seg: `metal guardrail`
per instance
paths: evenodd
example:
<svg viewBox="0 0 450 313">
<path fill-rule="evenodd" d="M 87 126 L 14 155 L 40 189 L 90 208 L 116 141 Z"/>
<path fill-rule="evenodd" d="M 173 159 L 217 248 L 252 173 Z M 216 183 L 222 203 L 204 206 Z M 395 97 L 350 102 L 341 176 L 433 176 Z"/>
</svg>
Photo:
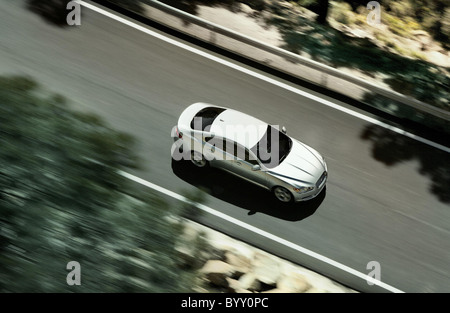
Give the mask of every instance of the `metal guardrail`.
<svg viewBox="0 0 450 313">
<path fill-rule="evenodd" d="M 366 89 L 370 91 L 401 103 L 421 112 L 425 112 L 438 118 L 450 121 L 450 112 L 397 92 L 389 90 L 338 70 L 334 68 L 306 58 L 299 55 L 277 47 L 270 45 L 211 22 L 205 20 L 183 11 L 155 0 L 148 0 L 144 2 L 154 8 L 179 18 L 190 23 L 206 28 L 212 32 L 217 33 L 236 40 L 284 58 L 293 62 L 301 64 L 328 75 L 336 77 Z"/>
</svg>

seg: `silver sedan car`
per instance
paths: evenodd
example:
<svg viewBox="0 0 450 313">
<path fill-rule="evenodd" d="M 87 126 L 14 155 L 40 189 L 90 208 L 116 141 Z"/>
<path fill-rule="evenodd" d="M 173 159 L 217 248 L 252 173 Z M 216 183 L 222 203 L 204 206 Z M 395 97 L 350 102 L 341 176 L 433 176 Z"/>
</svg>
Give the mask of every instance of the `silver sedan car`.
<svg viewBox="0 0 450 313">
<path fill-rule="evenodd" d="M 284 127 L 280 129 L 244 113 L 231 109 L 204 103 L 194 103 L 186 108 L 179 117 L 178 124 L 172 130 L 172 136 L 175 142 L 172 148 L 172 157 L 176 160 L 188 159 L 199 168 L 209 166 L 222 169 L 260 186 L 272 192 L 277 199 L 283 202 L 305 201 L 316 197 L 324 188 L 328 177 L 327 165 L 323 157 L 314 149 L 287 135 Z"/>
</svg>

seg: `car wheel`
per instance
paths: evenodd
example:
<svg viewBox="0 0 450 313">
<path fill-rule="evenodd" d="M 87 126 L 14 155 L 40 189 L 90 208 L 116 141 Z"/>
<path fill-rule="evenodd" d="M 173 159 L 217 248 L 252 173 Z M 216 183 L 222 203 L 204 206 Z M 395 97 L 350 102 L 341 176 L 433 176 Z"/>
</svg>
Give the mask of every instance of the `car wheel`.
<svg viewBox="0 0 450 313">
<path fill-rule="evenodd" d="M 278 200 L 282 202 L 287 203 L 291 202 L 293 198 L 293 196 L 291 192 L 285 188 L 280 186 L 278 186 L 273 189 L 273 192 L 275 196 Z"/>
<path fill-rule="evenodd" d="M 196 166 L 201 168 L 205 167 L 208 163 L 204 156 L 200 153 L 195 151 L 191 151 L 191 162 Z"/>
</svg>

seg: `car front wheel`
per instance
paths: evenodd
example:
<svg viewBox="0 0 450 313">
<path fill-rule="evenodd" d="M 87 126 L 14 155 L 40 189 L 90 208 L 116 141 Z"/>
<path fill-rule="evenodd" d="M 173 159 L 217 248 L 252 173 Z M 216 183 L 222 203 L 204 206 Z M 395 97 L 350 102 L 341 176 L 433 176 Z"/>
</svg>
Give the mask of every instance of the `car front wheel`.
<svg viewBox="0 0 450 313">
<path fill-rule="evenodd" d="M 291 192 L 285 188 L 280 186 L 278 186 L 273 189 L 273 192 L 275 196 L 278 200 L 282 202 L 287 203 L 291 202 L 293 198 L 293 196 Z"/>
</svg>

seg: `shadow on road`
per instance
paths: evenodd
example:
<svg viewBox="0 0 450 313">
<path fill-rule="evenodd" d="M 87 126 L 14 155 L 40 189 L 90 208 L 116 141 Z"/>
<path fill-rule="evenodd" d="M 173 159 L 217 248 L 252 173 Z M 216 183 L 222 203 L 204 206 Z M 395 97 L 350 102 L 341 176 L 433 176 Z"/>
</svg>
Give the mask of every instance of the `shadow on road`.
<svg viewBox="0 0 450 313">
<path fill-rule="evenodd" d="M 26 3 L 28 9 L 33 12 L 41 16 L 45 20 L 50 23 L 56 26 L 62 27 L 67 26 L 66 17 L 69 12 L 66 8 L 66 6 L 69 1 L 67 0 L 48 0 L 44 1 L 38 0 L 27 0 Z"/>
<path fill-rule="evenodd" d="M 367 125 L 361 134 L 361 139 L 372 141 L 372 156 L 377 160 L 389 166 L 394 166 L 402 162 L 416 160 L 420 163 L 419 173 L 429 177 L 431 181 L 430 191 L 437 196 L 440 201 L 446 203 L 450 203 L 450 154 L 427 145 L 407 137 L 393 132 L 389 130 L 376 125 Z"/>
<path fill-rule="evenodd" d="M 289 221 L 298 221 L 308 217 L 314 213 L 320 205 L 325 197 L 326 191 L 326 187 L 319 196 L 312 200 L 304 202 L 288 204 L 284 204 L 275 199 L 272 194 L 264 189 L 219 169 L 211 168 L 197 168 L 189 161 L 176 161 L 172 159 L 172 169 L 175 175 L 186 182 L 203 190 L 212 196 L 249 211 L 248 214 L 251 215 L 258 213 L 263 213 L 278 218 Z"/>
<path fill-rule="evenodd" d="M 47 22 L 55 26 L 64 27 L 68 26 L 67 21 L 67 17 L 69 13 L 73 10 L 73 6 L 69 6 L 70 10 L 67 7 L 70 0 L 26 0 L 26 7 L 31 11 L 37 14 L 43 18 Z M 141 13 L 142 11 L 141 0 L 129 0 L 125 1 L 121 0 L 107 0 L 112 3 L 120 5 L 122 8 L 133 11 L 137 13 Z"/>
</svg>

